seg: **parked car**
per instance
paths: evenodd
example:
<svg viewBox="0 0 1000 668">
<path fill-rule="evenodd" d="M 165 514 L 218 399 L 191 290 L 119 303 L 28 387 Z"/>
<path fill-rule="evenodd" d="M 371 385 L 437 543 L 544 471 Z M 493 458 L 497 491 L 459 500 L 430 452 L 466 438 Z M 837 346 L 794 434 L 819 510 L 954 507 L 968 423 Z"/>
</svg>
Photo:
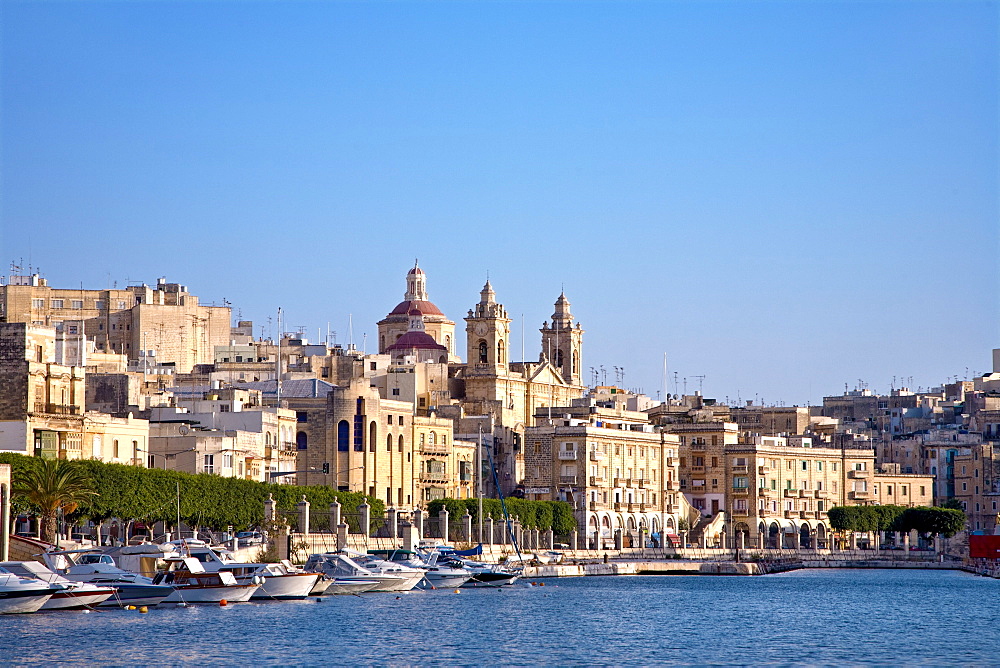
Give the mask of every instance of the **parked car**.
<svg viewBox="0 0 1000 668">
<path fill-rule="evenodd" d="M 238 542 L 238 546 L 244 547 L 254 545 L 259 545 L 264 543 L 264 537 L 262 533 L 258 531 L 241 531 L 236 533 L 236 537 Z"/>
</svg>

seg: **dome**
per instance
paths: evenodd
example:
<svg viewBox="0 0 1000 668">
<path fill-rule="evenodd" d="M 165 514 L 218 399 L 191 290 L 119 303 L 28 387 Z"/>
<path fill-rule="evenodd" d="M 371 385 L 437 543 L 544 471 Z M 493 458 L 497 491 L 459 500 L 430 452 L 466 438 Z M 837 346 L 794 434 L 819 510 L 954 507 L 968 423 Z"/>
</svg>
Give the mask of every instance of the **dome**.
<svg viewBox="0 0 1000 668">
<path fill-rule="evenodd" d="M 409 270 L 408 275 L 422 275 L 425 273 L 419 266 L 415 266 Z"/>
<path fill-rule="evenodd" d="M 418 315 L 444 316 L 443 312 L 432 302 L 424 300 L 405 300 L 397 305 L 390 313 L 389 316 L 398 315 L 408 316 L 414 310 L 418 311 Z"/>
<path fill-rule="evenodd" d="M 447 352 L 446 347 L 436 342 L 433 337 L 422 331 L 409 331 L 401 336 L 398 340 L 387 348 L 386 351 L 421 349 L 439 350 Z"/>
</svg>

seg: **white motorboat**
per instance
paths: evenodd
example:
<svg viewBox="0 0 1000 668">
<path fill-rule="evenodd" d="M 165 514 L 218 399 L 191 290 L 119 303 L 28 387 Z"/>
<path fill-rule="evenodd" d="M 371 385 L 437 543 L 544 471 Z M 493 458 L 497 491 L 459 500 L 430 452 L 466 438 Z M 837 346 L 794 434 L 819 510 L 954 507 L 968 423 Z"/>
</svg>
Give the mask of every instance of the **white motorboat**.
<svg viewBox="0 0 1000 668">
<path fill-rule="evenodd" d="M 113 587 L 116 591 L 112 596 L 99 605 L 104 606 L 156 606 L 173 592 L 173 588 L 167 585 L 155 585 L 151 578 L 124 570 L 118 567 L 112 556 L 97 549 L 45 552 L 43 557 L 50 569 L 73 581 Z"/>
<path fill-rule="evenodd" d="M 198 560 L 190 557 L 170 557 L 166 559 L 168 565 L 166 570 L 153 579 L 154 584 L 169 584 L 174 588 L 174 592 L 164 599 L 165 603 L 177 602 L 186 603 L 217 603 L 223 600 L 234 603 L 248 601 L 259 587 L 259 583 L 242 584 L 238 582 L 233 574 L 228 572 L 206 572 Z"/>
<path fill-rule="evenodd" d="M 409 591 L 418 585 L 424 578 L 426 571 L 422 569 L 416 568 L 402 564 L 381 559 L 373 555 L 349 550 L 343 550 L 344 554 L 348 555 L 354 562 L 375 575 L 390 575 L 401 578 L 402 582 L 394 588 L 384 589 L 377 588 L 371 591 Z"/>
<path fill-rule="evenodd" d="M 320 554 L 312 554 L 304 565 L 305 569 L 321 573 L 337 582 L 345 583 L 363 581 L 375 581 L 379 584 L 373 588 L 368 590 L 373 592 L 406 591 L 413 589 L 423 576 L 422 572 L 416 573 L 416 577 L 411 574 L 398 574 L 383 572 L 375 572 L 360 564 L 353 558 L 344 553 L 324 553 Z"/>
<path fill-rule="evenodd" d="M 57 589 L 48 601 L 43 603 L 41 610 L 71 609 L 96 606 L 115 595 L 115 588 L 108 586 L 102 586 L 70 580 L 50 569 L 40 562 L 34 561 L 9 561 L 0 563 L 1 567 L 22 578 L 35 579 Z"/>
<path fill-rule="evenodd" d="M 420 585 L 431 588 L 438 588 L 453 589 L 461 586 L 472 578 L 474 574 L 463 568 L 455 567 L 450 564 L 438 562 L 439 553 L 432 551 L 416 552 L 400 549 L 392 550 L 370 550 L 368 554 L 384 559 L 395 564 L 399 564 L 424 571 L 424 576 Z"/>
<path fill-rule="evenodd" d="M 485 587 L 499 587 L 514 584 L 520 576 L 522 571 L 515 568 L 478 562 L 453 556 L 448 558 L 452 563 L 462 567 L 472 573 L 472 578 L 461 586 L 468 588 Z"/>
<path fill-rule="evenodd" d="M 308 596 L 319 579 L 321 574 L 296 568 L 288 560 L 272 563 L 254 563 L 238 562 L 233 559 L 230 551 L 222 548 L 205 545 L 193 545 L 189 544 L 184 547 L 185 554 L 199 561 L 206 572 L 228 572 L 233 574 L 238 582 L 244 584 L 260 583 L 260 587 L 252 595 L 251 599 L 301 599 Z"/>
<path fill-rule="evenodd" d="M 46 583 L 33 579 L 21 578 L 0 566 L 0 614 L 32 613 L 40 609 L 59 589 Z"/>
</svg>

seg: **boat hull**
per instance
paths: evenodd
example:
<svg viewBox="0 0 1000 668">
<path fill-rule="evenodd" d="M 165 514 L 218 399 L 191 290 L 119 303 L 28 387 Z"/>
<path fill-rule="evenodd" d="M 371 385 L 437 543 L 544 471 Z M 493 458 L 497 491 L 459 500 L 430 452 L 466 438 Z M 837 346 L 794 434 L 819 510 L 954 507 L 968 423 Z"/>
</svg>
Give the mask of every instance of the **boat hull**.
<svg viewBox="0 0 1000 668">
<path fill-rule="evenodd" d="M 287 573 L 289 574 L 265 576 L 263 582 L 250 598 L 254 600 L 266 600 L 273 599 L 277 600 L 302 599 L 309 595 L 319 578 L 319 574 L 315 573 Z"/>
<path fill-rule="evenodd" d="M 322 593 L 326 595 L 340 595 L 359 594 L 365 592 L 374 590 L 380 583 L 373 580 L 359 580 L 355 581 L 335 580 L 328 584 L 327 588 Z"/>
<path fill-rule="evenodd" d="M 40 590 L 29 590 L 0 592 L 0 614 L 23 614 L 37 612 L 51 597 L 53 593 L 49 590 L 42 589 Z"/>
<path fill-rule="evenodd" d="M 110 598 L 115 594 L 115 589 L 110 587 L 94 587 L 84 591 L 70 590 L 64 590 L 53 594 L 51 598 L 42 605 L 41 610 L 65 610 L 89 607 L 99 605 Z"/>
<path fill-rule="evenodd" d="M 127 583 L 114 584 L 116 593 L 99 605 L 103 607 L 124 607 L 128 605 L 141 606 L 155 606 L 164 600 L 174 591 L 172 587 L 164 585 L 151 585 Z"/>
<path fill-rule="evenodd" d="M 514 574 L 485 572 L 477 574 L 462 586 L 466 588 L 500 587 L 504 586 L 513 585 L 520 576 Z"/>
<path fill-rule="evenodd" d="M 462 586 L 472 578 L 472 574 L 466 573 L 444 574 L 431 571 L 424 576 L 424 580 L 425 586 L 429 586 L 435 588 L 454 589 Z"/>
<path fill-rule="evenodd" d="M 222 600 L 233 603 L 249 601 L 254 592 L 258 589 L 259 585 L 248 584 L 246 585 L 238 584 L 236 585 L 208 585 L 182 586 L 174 587 L 174 591 L 162 601 L 166 603 L 186 603 L 190 604 L 213 603 L 218 603 Z"/>
</svg>

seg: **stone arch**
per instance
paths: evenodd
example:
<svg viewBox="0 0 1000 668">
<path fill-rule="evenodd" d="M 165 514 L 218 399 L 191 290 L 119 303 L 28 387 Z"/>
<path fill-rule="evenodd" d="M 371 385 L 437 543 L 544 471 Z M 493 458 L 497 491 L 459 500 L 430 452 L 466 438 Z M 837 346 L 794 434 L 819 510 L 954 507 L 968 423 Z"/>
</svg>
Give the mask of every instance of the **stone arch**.
<svg viewBox="0 0 1000 668">
<path fill-rule="evenodd" d="M 296 446 L 297 450 L 306 450 L 308 446 L 308 437 L 307 433 L 303 431 L 299 431 L 296 436 Z"/>
<path fill-rule="evenodd" d="M 372 453 L 376 451 L 377 433 L 377 425 L 375 421 L 371 421 L 369 425 L 368 435 L 368 439 L 369 449 Z"/>
<path fill-rule="evenodd" d="M 799 529 L 799 548 L 809 549 L 813 547 L 812 540 L 812 533 L 808 524 L 808 523 L 803 522 Z"/>
<path fill-rule="evenodd" d="M 338 451 L 345 452 L 349 450 L 350 440 L 350 428 L 349 423 L 345 420 L 340 420 L 337 427 L 337 447 Z"/>
<path fill-rule="evenodd" d="M 782 533 L 781 529 L 776 522 L 771 522 L 768 526 L 766 532 L 766 547 L 776 549 L 782 547 Z"/>
</svg>

